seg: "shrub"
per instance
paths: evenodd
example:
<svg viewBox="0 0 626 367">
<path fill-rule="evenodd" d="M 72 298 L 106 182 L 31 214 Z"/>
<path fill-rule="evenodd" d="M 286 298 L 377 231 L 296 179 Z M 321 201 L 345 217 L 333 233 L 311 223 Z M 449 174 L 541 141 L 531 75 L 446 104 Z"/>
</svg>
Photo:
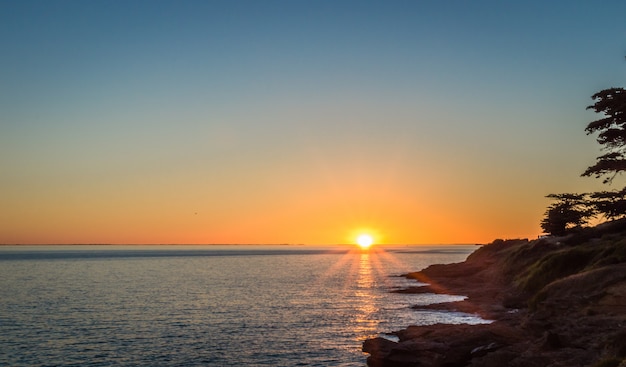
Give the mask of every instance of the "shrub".
<svg viewBox="0 0 626 367">
<path fill-rule="evenodd" d="M 599 251 L 601 249 L 593 247 L 590 248 L 577 247 L 559 251 L 549 254 L 530 266 L 527 272 L 518 279 L 519 286 L 524 290 L 531 292 L 536 292 L 540 290 L 548 284 L 558 279 L 577 273 L 587 267 L 591 261 Z"/>
</svg>

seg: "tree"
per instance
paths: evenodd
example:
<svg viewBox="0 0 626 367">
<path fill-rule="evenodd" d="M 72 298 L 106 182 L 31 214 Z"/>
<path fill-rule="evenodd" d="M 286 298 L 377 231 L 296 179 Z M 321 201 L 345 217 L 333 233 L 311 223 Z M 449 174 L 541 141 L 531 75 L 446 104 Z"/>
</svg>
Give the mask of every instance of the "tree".
<svg viewBox="0 0 626 367">
<path fill-rule="evenodd" d="M 597 141 L 607 153 L 598 157 L 596 164 L 588 168 L 581 176 L 595 176 L 596 178 L 605 177 L 603 183 L 610 183 L 618 173 L 626 171 L 626 90 L 623 88 L 610 88 L 599 92 L 593 95 L 592 99 L 596 101 L 593 105 L 588 106 L 587 109 L 591 109 L 598 113 L 603 113 L 605 117 L 589 123 L 585 130 L 587 134 L 598 133 Z"/>
<path fill-rule="evenodd" d="M 591 202 L 597 213 L 602 214 L 609 220 L 612 220 L 620 218 L 626 215 L 626 187 L 619 191 L 607 191 L 597 192 L 590 194 Z"/>
<path fill-rule="evenodd" d="M 549 206 L 541 223 L 541 227 L 545 233 L 560 236 L 564 235 L 573 228 L 578 228 L 585 224 L 589 218 L 593 216 L 595 212 L 593 208 L 589 207 L 588 202 L 586 199 L 587 194 L 552 194 L 545 196 L 558 201 Z"/>
<path fill-rule="evenodd" d="M 597 141 L 606 153 L 597 158 L 596 164 L 587 168 L 581 176 L 594 176 L 598 178 L 604 177 L 603 183 L 612 183 L 615 177 L 626 170 L 626 89 L 614 87 L 598 92 L 591 97 L 596 102 L 586 108 L 602 114 L 603 118 L 589 123 L 585 129 L 588 135 L 598 133 Z M 626 216 L 626 187 L 619 191 L 605 191 L 588 194 L 551 194 L 546 197 L 558 200 L 549 206 L 541 223 L 541 228 L 547 233 L 555 235 L 562 235 L 572 228 L 579 227 L 598 214 L 602 214 L 608 220 L 620 218 Z"/>
</svg>

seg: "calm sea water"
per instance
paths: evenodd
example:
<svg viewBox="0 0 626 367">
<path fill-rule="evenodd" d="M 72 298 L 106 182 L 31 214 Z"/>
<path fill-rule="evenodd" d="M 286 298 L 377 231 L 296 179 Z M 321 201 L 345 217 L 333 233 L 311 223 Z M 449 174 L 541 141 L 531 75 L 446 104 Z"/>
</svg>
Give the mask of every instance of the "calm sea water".
<svg viewBox="0 0 626 367">
<path fill-rule="evenodd" d="M 476 246 L 430 246 L 385 247 L 363 252 L 346 247 L 258 246 L 0 246 L 0 365 L 17 366 L 365 366 L 366 355 L 360 351 L 363 340 L 414 324 L 482 322 L 472 315 L 444 312 L 410 310 L 411 305 L 441 302 L 462 298 L 431 294 L 417 295 L 389 293 L 392 289 L 417 284 L 398 276 L 406 272 L 419 270 L 430 264 L 463 261 Z"/>
</svg>

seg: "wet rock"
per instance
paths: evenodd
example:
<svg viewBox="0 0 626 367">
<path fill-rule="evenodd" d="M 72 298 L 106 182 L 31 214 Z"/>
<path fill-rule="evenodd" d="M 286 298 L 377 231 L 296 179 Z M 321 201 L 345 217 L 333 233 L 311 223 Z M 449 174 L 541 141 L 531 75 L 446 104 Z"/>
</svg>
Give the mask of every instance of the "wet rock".
<svg viewBox="0 0 626 367">
<path fill-rule="evenodd" d="M 439 291 L 430 286 L 426 285 L 424 286 L 417 286 L 398 289 L 397 289 L 390 291 L 390 293 L 409 294 L 416 294 L 435 293 L 439 293 Z"/>
<path fill-rule="evenodd" d="M 493 352 L 501 348 L 503 345 L 493 342 L 492 343 L 474 348 L 470 353 L 470 354 L 472 358 L 481 357 L 487 354 L 488 353 Z"/>
<path fill-rule="evenodd" d="M 363 351 L 371 354 L 367 359 L 367 365 L 371 367 L 406 367 L 423 366 L 423 362 L 426 355 L 417 349 L 415 345 L 398 343 L 379 337 L 372 339 L 366 340 L 363 345 Z"/>
<path fill-rule="evenodd" d="M 381 337 L 377 337 L 372 339 L 368 339 L 364 342 L 362 347 L 362 351 L 368 353 L 373 357 L 379 359 L 387 357 L 393 348 L 398 346 L 398 343 Z"/>
</svg>

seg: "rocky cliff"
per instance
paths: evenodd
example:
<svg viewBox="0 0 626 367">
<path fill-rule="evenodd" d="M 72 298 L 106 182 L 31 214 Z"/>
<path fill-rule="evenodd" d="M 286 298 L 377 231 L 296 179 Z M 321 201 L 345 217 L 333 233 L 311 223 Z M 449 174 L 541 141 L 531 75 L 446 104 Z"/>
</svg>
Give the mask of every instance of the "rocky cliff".
<svg viewBox="0 0 626 367">
<path fill-rule="evenodd" d="M 429 285 L 409 288 L 403 292 L 430 292 L 463 295 L 468 297 L 465 301 L 426 306 L 432 308 L 463 311 L 478 314 L 495 321 L 490 324 L 412 326 L 396 332 L 399 342 L 378 338 L 367 340 L 362 349 L 369 354 L 368 365 L 372 367 L 419 366 L 439 367 L 474 366 L 550 367 L 565 366 L 626 367 L 626 221 L 620 220 L 580 231 L 565 237 L 552 237 L 533 241 L 521 240 L 498 240 L 481 247 L 461 263 L 431 266 L 421 271 L 406 275 Z"/>
</svg>

